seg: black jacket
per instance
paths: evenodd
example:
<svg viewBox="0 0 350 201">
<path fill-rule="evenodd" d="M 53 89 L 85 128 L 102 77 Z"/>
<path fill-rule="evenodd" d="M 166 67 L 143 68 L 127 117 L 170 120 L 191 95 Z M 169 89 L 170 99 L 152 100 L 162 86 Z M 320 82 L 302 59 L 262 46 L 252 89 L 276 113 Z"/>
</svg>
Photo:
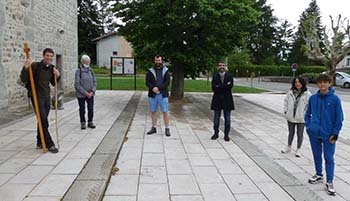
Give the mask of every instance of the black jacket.
<svg viewBox="0 0 350 201">
<path fill-rule="evenodd" d="M 224 83 L 221 82 L 220 75 L 219 73 L 215 74 L 212 79 L 212 90 L 214 93 L 212 99 L 211 106 L 211 110 L 221 110 L 228 111 L 233 110 L 235 109 L 234 104 L 232 93 L 233 82 L 233 78 L 232 75 L 228 74 L 226 71 L 224 79 Z"/>
<path fill-rule="evenodd" d="M 39 62 L 33 62 L 31 65 L 33 73 L 35 88 L 36 86 L 37 96 L 40 97 L 50 97 L 50 88 L 49 84 L 50 84 L 54 86 L 55 84 L 53 71 L 54 65 L 51 64 L 47 66 L 46 65 L 43 61 Z M 23 68 L 20 77 L 23 83 L 25 83 L 25 87 L 27 88 L 28 92 L 28 97 L 32 97 L 32 95 L 29 77 L 29 70 L 24 67 Z M 59 76 L 57 80 L 61 79 L 60 78 Z"/>
<path fill-rule="evenodd" d="M 162 73 L 163 75 L 163 83 L 159 83 L 157 82 L 156 73 L 154 67 L 153 67 L 149 69 L 148 70 L 146 77 L 146 85 L 148 88 L 148 97 L 154 97 L 157 95 L 151 90 L 155 87 L 158 87 L 160 91 L 164 98 L 169 96 L 168 87 L 170 83 L 170 76 L 168 68 L 164 66 L 163 69 Z"/>
</svg>

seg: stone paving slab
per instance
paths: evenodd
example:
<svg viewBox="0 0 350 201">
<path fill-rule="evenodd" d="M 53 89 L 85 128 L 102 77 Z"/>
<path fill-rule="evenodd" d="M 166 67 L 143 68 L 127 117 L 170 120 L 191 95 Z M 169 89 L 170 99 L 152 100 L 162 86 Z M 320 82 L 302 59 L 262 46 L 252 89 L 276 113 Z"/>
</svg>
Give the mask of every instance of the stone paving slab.
<svg viewBox="0 0 350 201">
<path fill-rule="evenodd" d="M 78 105 L 76 100 L 65 103 L 65 110 L 58 110 L 59 122 L 60 152 L 57 154 L 48 153 L 44 154 L 39 150 L 35 150 L 36 132 L 36 123 L 35 116 L 31 115 L 9 124 L 3 124 L 0 128 L 0 201 L 42 201 L 61 200 L 84 167 L 123 109 L 126 106 L 134 92 L 128 91 L 98 91 L 96 95 L 95 104 L 95 122 L 98 128 L 82 130 L 80 128 Z M 50 132 L 55 142 L 57 142 L 55 130 L 55 111 L 51 111 L 49 116 L 50 126 Z"/>
<path fill-rule="evenodd" d="M 240 200 L 244 201 L 253 200 L 350 200 L 350 161 L 350 146 L 340 141 L 337 145 L 335 181 L 338 196 L 332 197 L 327 195 L 322 184 L 310 185 L 307 180 L 314 172 L 311 152 L 307 136 L 304 141 L 301 158 L 297 158 L 292 154 L 281 154 L 280 150 L 287 145 L 287 126 L 284 118 L 271 109 L 261 107 L 266 99 L 259 97 L 255 103 L 245 101 L 245 94 L 235 98 L 237 108 L 232 114 L 232 123 L 231 142 L 224 142 L 222 132 L 218 140 L 209 140 L 212 133 L 212 112 L 208 110 L 211 94 L 195 94 L 197 102 L 184 104 L 172 103 L 170 107 L 171 123 L 170 128 L 172 136 L 167 138 L 164 133 L 163 120 L 158 121 L 157 134 L 151 135 L 145 134 L 151 125 L 148 108 L 147 93 L 143 93 L 137 105 L 131 126 L 121 132 L 128 132 L 116 162 L 119 171 L 108 180 L 90 175 L 102 171 L 104 176 L 110 175 L 108 168 L 86 167 L 90 160 L 96 157 L 103 163 L 109 155 L 118 153 L 114 146 L 104 142 L 103 140 L 113 140 L 119 136 L 108 136 L 108 132 L 132 96 L 133 92 L 101 92 L 100 101 L 96 101 L 96 122 L 98 126 L 95 130 L 81 131 L 79 127 L 77 106 L 76 101 L 67 103 L 68 112 L 59 111 L 61 116 L 60 127 L 62 134 L 60 154 L 54 157 L 45 157 L 53 154 L 42 154 L 40 150 L 34 150 L 35 126 L 30 125 L 34 119 L 25 119 L 16 126 L 10 125 L 0 129 L 0 198 L 6 197 L 5 201 L 19 200 L 30 201 L 42 201 L 61 200 L 64 195 L 67 200 L 76 200 L 151 201 L 177 201 Z M 51 129 L 55 127 L 52 118 Z M 103 199 L 99 196 L 105 191 Z M 276 110 L 277 106 L 273 107 L 274 103 L 269 104 Z M 19 140 L 18 146 L 13 139 Z M 254 95 L 247 95 L 252 100 Z M 122 97 L 116 101 L 115 96 Z M 36 173 L 35 177 L 28 176 Z M 75 195 L 84 195 L 79 198 Z"/>
<path fill-rule="evenodd" d="M 62 201 L 73 201 L 77 200 L 81 201 L 95 199 L 100 200 L 104 193 L 106 185 L 108 181 L 117 157 L 120 151 L 122 145 L 125 139 L 126 132 L 129 128 L 135 112 L 135 107 L 139 101 L 141 93 L 135 92 L 128 103 L 120 114 L 116 121 L 113 124 L 111 128 L 107 133 L 103 140 L 92 155 L 85 167 L 79 175 L 76 181 L 72 185 L 71 190 L 68 190 Z M 102 183 L 96 182 L 94 186 L 85 185 L 84 182 L 90 183 L 92 181 L 102 181 Z M 87 188 L 81 190 L 86 194 L 78 193 L 76 191 L 76 189 L 80 189 L 82 188 Z M 129 185 L 122 185 L 125 189 L 129 189 Z M 102 186 L 97 186 L 98 183 Z M 93 195 L 90 195 L 92 191 Z"/>
<path fill-rule="evenodd" d="M 121 178 L 125 178 L 138 176 L 138 182 L 130 189 L 137 189 L 136 194 L 133 190 L 134 195 L 128 195 L 128 199 L 134 200 L 135 196 L 140 200 L 184 200 L 188 201 L 195 200 L 253 200 L 282 200 L 293 200 L 293 198 L 260 167 L 252 157 L 266 157 L 255 148 L 242 151 L 242 147 L 230 142 L 225 142 L 221 137 L 215 141 L 209 140 L 212 133 L 212 121 L 199 109 L 192 104 L 179 105 L 174 103 L 170 105 L 171 124 L 170 129 L 172 134 L 170 138 L 164 135 L 163 121 L 159 119 L 157 127 L 158 134 L 148 135 L 144 134 L 151 126 L 147 103 L 147 95 L 143 94 L 136 111 L 135 118 L 127 135 L 128 139 L 124 144 L 116 165 L 120 169 L 116 176 L 111 176 L 111 182 L 108 186 L 104 199 L 120 198 L 125 195 L 117 189 L 126 187 Z M 245 145 L 255 145 L 240 138 L 237 143 L 241 142 Z M 132 165 L 125 165 L 128 160 L 132 161 Z M 142 145 L 136 149 L 135 144 Z M 112 191 L 119 191 L 111 195 Z"/>
</svg>

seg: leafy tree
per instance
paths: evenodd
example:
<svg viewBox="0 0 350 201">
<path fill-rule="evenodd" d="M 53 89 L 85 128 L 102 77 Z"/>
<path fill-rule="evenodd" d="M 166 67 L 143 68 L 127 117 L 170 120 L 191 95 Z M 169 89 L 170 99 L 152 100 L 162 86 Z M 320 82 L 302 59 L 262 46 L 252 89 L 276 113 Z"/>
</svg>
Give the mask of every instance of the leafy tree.
<svg viewBox="0 0 350 201">
<path fill-rule="evenodd" d="M 95 44 L 92 40 L 104 34 L 105 30 L 110 30 L 112 26 L 112 16 L 110 16 L 108 8 L 109 4 L 107 3 L 110 1 L 98 0 L 78 0 L 78 50 L 79 54 L 86 53 L 91 57 L 92 61 L 96 61 L 96 51 Z"/>
<path fill-rule="evenodd" d="M 232 52 L 234 48 L 239 47 L 242 39 L 247 36 L 247 32 L 254 24 L 259 14 L 252 8 L 254 0 L 243 0 L 239 1 L 231 0 L 217 0 L 213 1 L 203 0 L 154 0 L 132 1 L 124 0 L 117 3 L 114 7 L 117 17 L 121 19 L 122 23 L 118 24 L 118 30 L 132 45 L 138 60 L 153 60 L 154 54 L 162 54 L 171 64 L 173 77 L 172 82 L 171 97 L 175 99 L 181 99 L 184 94 L 184 76 L 195 76 L 200 72 L 210 68 L 220 59 Z"/>
<path fill-rule="evenodd" d="M 303 35 L 306 42 L 305 49 L 309 58 L 314 60 L 319 61 L 327 67 L 329 74 L 333 77 L 335 73 L 336 65 L 342 61 L 350 52 L 350 25 L 349 20 L 346 21 L 341 19 L 341 15 L 339 15 L 335 22 L 332 16 L 330 16 L 331 22 L 331 38 L 328 34 L 324 33 L 324 48 L 320 44 L 320 38 L 318 33 L 317 24 L 317 18 L 314 16 L 308 18 L 304 25 L 303 30 Z"/>
<path fill-rule="evenodd" d="M 279 64 L 286 64 L 289 59 L 290 53 L 292 49 L 293 31 L 294 27 L 286 20 L 284 20 L 277 28 L 275 43 L 276 43 L 277 56 L 276 63 Z"/>
<path fill-rule="evenodd" d="M 260 14 L 257 25 L 251 28 L 248 39 L 250 45 L 249 49 L 252 55 L 254 65 L 255 64 L 273 64 L 276 56 L 276 50 L 273 44 L 274 42 L 274 38 L 276 31 L 275 24 L 276 26 L 277 18 L 272 14 L 273 10 L 270 6 L 266 4 L 266 0 L 257 0 L 254 4 L 254 9 L 258 11 Z"/>
<path fill-rule="evenodd" d="M 299 21 L 298 29 L 294 37 L 293 45 L 291 55 L 290 53 L 290 58 L 289 62 L 291 63 L 295 63 L 307 65 L 312 65 L 316 64 L 317 65 L 321 64 L 320 62 L 316 62 L 312 61 L 307 57 L 306 52 L 305 45 L 306 43 L 304 39 L 303 32 L 303 27 L 308 18 L 312 17 L 310 18 L 316 19 L 316 23 L 314 26 L 316 27 L 317 31 L 318 38 L 320 39 L 319 42 L 320 49 L 323 53 L 325 51 L 323 46 L 325 46 L 323 42 L 324 36 L 323 27 L 321 21 L 320 9 L 319 8 L 316 0 L 312 0 L 309 5 L 307 9 L 301 14 Z"/>
</svg>

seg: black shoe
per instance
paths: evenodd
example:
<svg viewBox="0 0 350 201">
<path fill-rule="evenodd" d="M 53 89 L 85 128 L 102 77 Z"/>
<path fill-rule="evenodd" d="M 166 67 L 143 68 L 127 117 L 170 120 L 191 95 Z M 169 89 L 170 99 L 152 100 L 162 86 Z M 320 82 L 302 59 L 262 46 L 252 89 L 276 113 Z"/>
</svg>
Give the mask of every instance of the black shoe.
<svg viewBox="0 0 350 201">
<path fill-rule="evenodd" d="M 147 132 L 147 135 L 149 135 L 153 134 L 157 132 L 155 127 L 152 127 L 150 131 Z"/>
<path fill-rule="evenodd" d="M 53 145 L 54 146 L 51 146 L 48 150 L 49 152 L 54 153 L 58 153 L 59 150 Z"/>
<path fill-rule="evenodd" d="M 170 129 L 169 128 L 165 128 L 165 135 L 169 137 L 171 134 L 170 133 Z"/>
<path fill-rule="evenodd" d="M 215 135 L 212 135 L 211 139 L 214 140 L 215 140 L 219 137 L 218 134 L 213 134 Z"/>
<path fill-rule="evenodd" d="M 42 145 L 41 144 L 37 144 L 36 147 L 36 149 L 42 149 Z"/>
<path fill-rule="evenodd" d="M 224 139 L 226 142 L 230 141 L 230 138 L 227 134 L 226 136 L 225 134 Z"/>
<path fill-rule="evenodd" d="M 88 127 L 93 129 L 96 128 L 96 127 L 93 122 L 88 122 Z"/>
<path fill-rule="evenodd" d="M 87 123 L 83 122 L 81 124 L 81 129 L 84 130 L 86 129 L 86 124 Z"/>
</svg>

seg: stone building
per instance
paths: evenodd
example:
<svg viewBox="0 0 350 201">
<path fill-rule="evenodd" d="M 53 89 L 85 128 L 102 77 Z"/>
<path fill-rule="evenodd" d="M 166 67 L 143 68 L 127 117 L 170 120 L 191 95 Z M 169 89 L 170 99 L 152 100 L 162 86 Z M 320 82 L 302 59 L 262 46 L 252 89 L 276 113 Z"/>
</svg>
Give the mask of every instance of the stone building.
<svg viewBox="0 0 350 201">
<path fill-rule="evenodd" d="M 23 43 L 28 42 L 31 49 L 31 57 L 33 61 L 40 61 L 42 58 L 42 52 L 44 48 L 49 47 L 55 50 L 55 64 L 62 67 L 61 86 L 65 93 L 70 92 L 74 90 L 74 73 L 78 64 L 78 60 L 77 9 L 77 1 L 73 0 L 0 0 L 0 109 L 13 107 L 26 104 L 27 100 L 26 95 L 26 89 L 19 85 L 17 81 L 25 59 L 25 55 L 23 51 Z"/>
<path fill-rule="evenodd" d="M 92 40 L 96 43 L 97 63 L 97 65 L 101 67 L 105 67 L 110 68 L 110 58 L 111 56 L 122 57 L 132 57 L 133 55 L 133 50 L 131 44 L 127 42 L 125 38 L 124 37 L 119 35 L 116 31 L 114 31 Z"/>
</svg>

